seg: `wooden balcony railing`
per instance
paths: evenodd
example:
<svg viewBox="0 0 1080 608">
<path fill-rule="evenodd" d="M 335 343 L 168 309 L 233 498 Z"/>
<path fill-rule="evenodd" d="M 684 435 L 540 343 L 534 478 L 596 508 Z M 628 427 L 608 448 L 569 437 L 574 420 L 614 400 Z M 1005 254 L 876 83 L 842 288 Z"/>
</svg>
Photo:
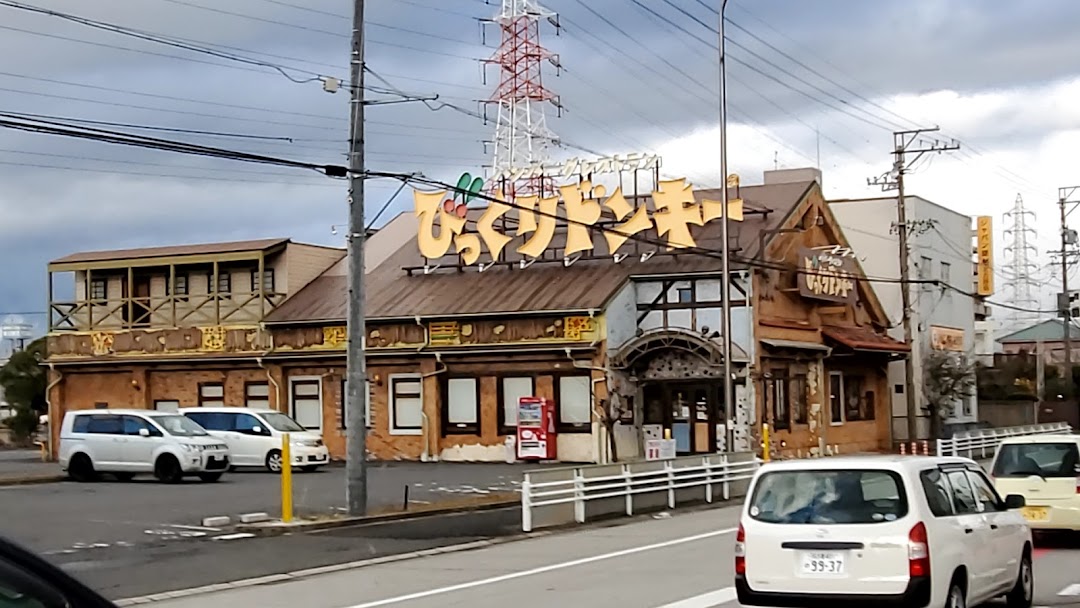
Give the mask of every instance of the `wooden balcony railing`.
<svg viewBox="0 0 1080 608">
<path fill-rule="evenodd" d="M 50 332 L 112 330 L 201 326 L 258 324 L 270 312 L 284 301 L 286 295 L 282 293 L 233 293 L 203 294 L 97 299 L 50 303 Z"/>
</svg>

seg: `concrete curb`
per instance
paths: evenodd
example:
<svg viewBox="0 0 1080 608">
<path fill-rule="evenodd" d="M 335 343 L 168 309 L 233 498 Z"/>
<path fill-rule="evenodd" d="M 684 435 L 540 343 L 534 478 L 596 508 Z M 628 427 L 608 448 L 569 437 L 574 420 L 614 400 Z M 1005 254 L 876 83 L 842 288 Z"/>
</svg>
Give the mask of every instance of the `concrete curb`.
<svg viewBox="0 0 1080 608">
<path fill-rule="evenodd" d="M 391 513 L 361 517 L 344 517 L 331 520 L 315 521 L 298 521 L 288 524 L 277 521 L 236 525 L 236 530 L 251 533 L 261 537 L 270 537 L 293 533 L 299 533 L 350 527 L 355 527 L 407 520 L 474 512 L 479 512 L 517 507 L 521 504 L 519 500 L 501 501 L 478 505 L 458 506 Z"/>
<path fill-rule="evenodd" d="M 117 600 L 113 602 L 119 607 L 143 605 L 166 600 L 189 597 L 223 591 L 302 579 L 319 575 L 420 558 L 449 553 L 480 549 L 501 544 L 550 535 L 552 531 L 541 531 L 447 546 L 344 563 L 306 569 L 231 582 Z"/>
<path fill-rule="evenodd" d="M 54 483 L 65 481 L 68 477 L 64 474 L 48 474 L 46 475 L 34 475 L 16 476 L 0 477 L 0 487 Z"/>
</svg>

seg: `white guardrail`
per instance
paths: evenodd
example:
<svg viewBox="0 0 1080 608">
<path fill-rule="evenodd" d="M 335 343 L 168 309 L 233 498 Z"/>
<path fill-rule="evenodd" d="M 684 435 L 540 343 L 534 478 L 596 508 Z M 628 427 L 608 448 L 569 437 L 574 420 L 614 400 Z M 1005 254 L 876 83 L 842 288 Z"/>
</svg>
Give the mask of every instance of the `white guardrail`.
<svg viewBox="0 0 1080 608">
<path fill-rule="evenodd" d="M 678 502 L 711 502 L 744 496 L 751 478 L 762 462 L 750 453 L 732 453 L 610 465 L 594 465 L 532 471 L 525 473 L 521 488 L 522 520 L 523 531 L 529 532 L 538 527 L 585 522 L 588 517 L 622 514 L 633 515 L 636 508 L 649 509 L 675 508 Z"/>
<path fill-rule="evenodd" d="M 938 455 L 947 456 L 963 456 L 974 459 L 982 459 L 991 458 L 1002 441 L 1007 438 L 1037 435 L 1071 433 L 1072 429 L 1068 423 L 1050 423 L 1044 424 L 997 428 L 981 429 L 959 433 L 948 439 L 937 439 L 936 446 Z"/>
</svg>

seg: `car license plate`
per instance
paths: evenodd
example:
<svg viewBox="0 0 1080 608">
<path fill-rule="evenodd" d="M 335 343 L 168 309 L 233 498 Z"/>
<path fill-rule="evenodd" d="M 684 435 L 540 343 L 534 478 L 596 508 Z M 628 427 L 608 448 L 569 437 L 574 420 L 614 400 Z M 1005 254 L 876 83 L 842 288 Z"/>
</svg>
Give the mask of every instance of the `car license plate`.
<svg viewBox="0 0 1080 608">
<path fill-rule="evenodd" d="M 1030 521 L 1044 521 L 1048 519 L 1049 507 L 1029 506 L 1022 508 L 1022 513 L 1025 518 Z"/>
<path fill-rule="evenodd" d="M 845 554 L 838 552 L 807 552 L 802 554 L 802 562 L 801 566 L 803 575 L 820 576 L 839 576 L 844 574 L 845 568 Z"/>
</svg>

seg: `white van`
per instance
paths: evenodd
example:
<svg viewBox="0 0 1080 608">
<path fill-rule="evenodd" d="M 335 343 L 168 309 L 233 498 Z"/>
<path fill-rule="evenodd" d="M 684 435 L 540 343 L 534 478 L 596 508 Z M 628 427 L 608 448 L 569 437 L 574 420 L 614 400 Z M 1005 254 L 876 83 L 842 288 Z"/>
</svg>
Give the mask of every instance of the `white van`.
<svg viewBox="0 0 1080 608">
<path fill-rule="evenodd" d="M 180 409 L 179 413 L 191 419 L 228 444 L 234 467 L 265 467 L 275 473 L 280 472 L 282 467 L 282 435 L 289 432 L 292 466 L 310 472 L 329 463 L 329 453 L 320 435 L 306 430 L 292 418 L 276 410 L 238 407 L 198 407 Z"/>
<path fill-rule="evenodd" d="M 1031 528 L 1038 530 L 1080 530 L 1080 435 L 1057 434 L 1006 438 L 999 444 L 990 470 L 998 492 L 1025 496 L 1026 505 L 1022 511 Z"/>
<path fill-rule="evenodd" d="M 1002 596 L 1010 608 L 1030 608 L 1034 593 L 1031 532 L 1017 509 L 1025 506 L 1023 496 L 1010 495 L 1002 499 L 978 464 L 968 458 L 882 455 L 796 460 L 765 464 L 754 474 L 742 512 L 735 545 L 735 585 L 740 603 L 745 606 L 866 606 L 883 605 L 958 608 L 977 605 Z"/>
<path fill-rule="evenodd" d="M 216 482 L 230 466 L 228 446 L 220 440 L 213 438 L 195 422 L 177 414 L 144 410 L 107 409 L 68 411 L 64 417 L 60 432 L 59 463 L 72 479 L 82 482 L 95 480 L 100 473 L 108 473 L 123 481 L 131 480 L 137 473 L 151 473 L 164 483 L 176 483 L 187 475 L 196 475 L 205 482 Z"/>
</svg>

